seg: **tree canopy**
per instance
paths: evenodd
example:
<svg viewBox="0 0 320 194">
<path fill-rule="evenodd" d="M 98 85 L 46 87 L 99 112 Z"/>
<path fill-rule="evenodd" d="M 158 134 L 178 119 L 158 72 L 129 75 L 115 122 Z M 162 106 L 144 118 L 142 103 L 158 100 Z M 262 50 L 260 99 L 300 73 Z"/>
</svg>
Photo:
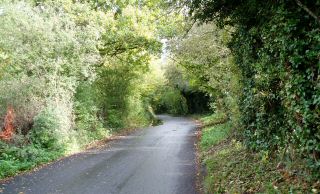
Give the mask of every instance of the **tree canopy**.
<svg viewBox="0 0 320 194">
<path fill-rule="evenodd" d="M 228 122 L 225 126 L 234 129 L 235 137 L 246 145 L 246 149 L 254 151 L 262 151 L 269 156 L 276 156 L 288 162 L 298 159 L 304 161 L 303 166 L 313 179 L 319 179 L 320 163 L 320 18 L 320 1 L 294 0 L 263 0 L 194 0 L 190 1 L 174 0 L 114 0 L 110 1 L 100 0 L 27 0 L 21 1 L 1 0 L 0 7 L 0 125 L 3 129 L 0 135 L 0 160 L 4 165 L 0 165 L 0 177 L 5 177 L 66 154 L 79 150 L 89 143 L 107 137 L 113 132 L 125 128 L 133 128 L 158 123 L 155 113 L 167 113 L 175 115 L 214 113 L 219 116 L 220 122 Z M 8 114 L 12 120 L 8 126 Z"/>
</svg>

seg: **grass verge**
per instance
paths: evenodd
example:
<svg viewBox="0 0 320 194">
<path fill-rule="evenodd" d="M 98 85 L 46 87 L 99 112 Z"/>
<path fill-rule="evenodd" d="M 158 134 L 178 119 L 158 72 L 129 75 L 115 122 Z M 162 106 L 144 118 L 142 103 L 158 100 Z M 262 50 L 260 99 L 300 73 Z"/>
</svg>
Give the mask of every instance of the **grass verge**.
<svg viewBox="0 0 320 194">
<path fill-rule="evenodd" d="M 231 121 L 221 122 L 224 118 L 220 115 L 212 115 L 200 118 L 203 125 L 201 138 L 199 143 L 201 162 L 204 166 L 206 170 L 203 182 L 204 192 L 209 194 L 214 193 L 319 193 L 320 185 L 320 181 L 308 180 L 308 175 L 303 173 L 304 171 L 299 168 L 302 161 L 292 161 L 290 167 L 286 162 L 286 166 L 277 157 L 271 157 L 269 153 L 265 152 L 256 153 L 246 149 L 244 145 L 233 137 L 232 125 Z"/>
</svg>

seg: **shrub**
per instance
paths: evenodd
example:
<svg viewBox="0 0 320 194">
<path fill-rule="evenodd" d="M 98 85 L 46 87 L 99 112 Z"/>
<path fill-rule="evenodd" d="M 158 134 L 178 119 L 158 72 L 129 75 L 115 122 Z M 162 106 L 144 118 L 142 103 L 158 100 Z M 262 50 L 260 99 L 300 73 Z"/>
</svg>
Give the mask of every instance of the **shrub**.
<svg viewBox="0 0 320 194">
<path fill-rule="evenodd" d="M 63 143 L 63 139 L 66 139 L 66 134 L 61 130 L 62 126 L 60 122 L 57 110 L 51 108 L 47 108 L 38 114 L 34 119 L 34 124 L 32 129 L 30 133 L 30 137 L 32 141 L 32 143 L 42 148 L 44 148 L 52 150 L 59 150 L 63 149 L 64 145 Z"/>
<path fill-rule="evenodd" d="M 160 88 L 159 94 L 161 97 L 155 101 L 154 102 L 155 112 L 160 113 L 167 113 L 175 115 L 184 115 L 188 113 L 188 108 L 187 103 L 185 98 L 178 89 L 175 89 L 169 86 L 164 86 L 166 87 Z"/>
</svg>

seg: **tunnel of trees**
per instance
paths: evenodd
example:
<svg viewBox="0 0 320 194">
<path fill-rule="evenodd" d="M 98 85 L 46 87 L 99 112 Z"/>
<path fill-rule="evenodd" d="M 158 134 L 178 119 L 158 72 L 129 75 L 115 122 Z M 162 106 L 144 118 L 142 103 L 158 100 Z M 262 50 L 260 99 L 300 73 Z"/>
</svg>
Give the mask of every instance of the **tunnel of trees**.
<svg viewBox="0 0 320 194">
<path fill-rule="evenodd" d="M 243 1 L 229 0 L 216 0 L 212 1 L 196 0 L 191 1 L 175 0 L 171 1 L 155 0 L 115 0 L 111 1 L 97 0 L 41 0 L 26 0 L 22 1 L 2 0 L 0 4 L 0 127 L 0 179 L 37 165 L 80 150 L 93 141 L 105 138 L 114 132 L 122 129 L 146 126 L 157 123 L 156 113 L 166 113 L 174 115 L 199 114 L 214 114 L 223 115 L 224 121 L 230 123 L 238 140 L 243 143 L 248 150 L 267 153 L 268 157 L 280 157 L 282 162 L 301 160 L 304 168 L 313 179 L 319 179 L 320 163 L 320 37 L 320 1 L 296 0 L 266 1 L 252 0 Z"/>
<path fill-rule="evenodd" d="M 210 97 L 205 93 L 201 91 L 182 91 L 181 93 L 182 95 L 186 100 L 187 105 L 188 109 L 188 114 L 205 114 L 210 112 L 210 105 L 209 107 L 210 101 Z"/>
</svg>

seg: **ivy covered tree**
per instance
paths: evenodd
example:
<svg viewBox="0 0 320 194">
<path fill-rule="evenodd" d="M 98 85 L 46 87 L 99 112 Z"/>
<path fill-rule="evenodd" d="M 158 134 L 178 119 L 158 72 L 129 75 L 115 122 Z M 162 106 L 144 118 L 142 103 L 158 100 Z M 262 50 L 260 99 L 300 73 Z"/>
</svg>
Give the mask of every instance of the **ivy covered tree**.
<svg viewBox="0 0 320 194">
<path fill-rule="evenodd" d="M 293 160 L 297 158 L 303 158 L 308 161 L 308 165 L 313 171 L 315 176 L 319 176 L 320 165 L 319 161 L 320 155 L 320 100 L 319 76 L 320 66 L 319 54 L 320 50 L 320 42 L 319 1 L 264 1 L 250 0 L 246 1 L 220 0 L 210 1 L 194 0 L 189 5 L 192 15 L 194 19 L 204 22 L 214 21 L 221 27 L 227 28 L 232 25 L 232 37 L 228 44 L 241 75 L 241 83 L 243 87 L 240 97 L 239 105 L 241 114 L 241 122 L 247 144 L 251 148 L 257 150 L 261 149 L 280 152 L 282 156 L 288 156 Z"/>
</svg>

